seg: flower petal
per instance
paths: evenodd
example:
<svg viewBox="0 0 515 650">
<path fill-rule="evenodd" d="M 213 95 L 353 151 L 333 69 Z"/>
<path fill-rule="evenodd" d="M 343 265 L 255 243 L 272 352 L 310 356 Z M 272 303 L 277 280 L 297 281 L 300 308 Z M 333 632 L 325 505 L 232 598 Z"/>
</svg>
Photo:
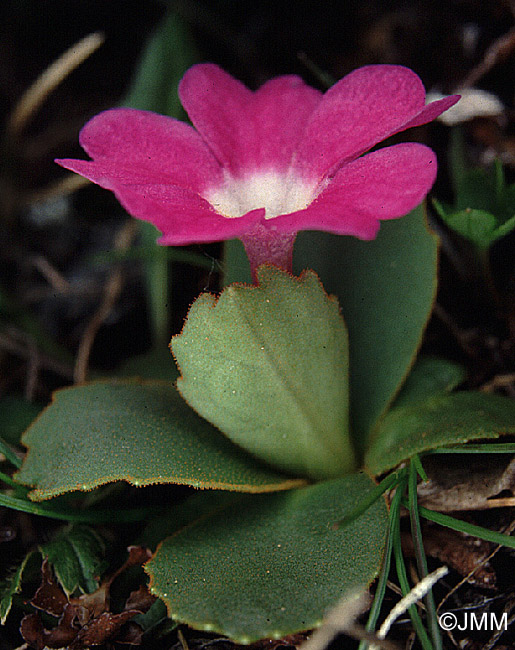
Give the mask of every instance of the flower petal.
<svg viewBox="0 0 515 650">
<path fill-rule="evenodd" d="M 366 240 L 374 238 L 379 227 L 379 220 L 392 219 L 405 215 L 419 204 L 430 189 L 436 177 L 437 166 L 434 152 L 422 144 L 406 143 L 384 148 L 366 155 L 346 165 L 340 169 L 324 191 L 304 210 L 270 220 L 267 224 L 281 232 L 290 232 L 294 230 L 323 230 L 339 234 L 350 234 Z"/>
<path fill-rule="evenodd" d="M 285 171 L 289 167 L 292 155 L 297 146 L 308 118 L 321 100 L 322 93 L 308 86 L 297 76 L 283 76 L 265 83 L 259 90 L 253 93 L 214 64 L 203 64 L 192 67 L 185 75 L 179 86 L 180 99 L 190 118 L 221 164 L 236 177 L 259 170 Z"/>
<path fill-rule="evenodd" d="M 186 245 L 205 242 L 211 242 L 240 237 L 253 228 L 255 224 L 264 218 L 265 209 L 255 210 L 239 218 L 230 219 L 217 214 L 209 203 L 196 193 L 179 187 L 167 185 L 115 185 L 111 188 L 124 208 L 135 217 L 153 223 L 163 234 L 158 243 L 169 245 Z"/>
<path fill-rule="evenodd" d="M 403 130 L 429 123 L 453 106 L 461 99 L 461 95 L 452 95 L 432 102 L 424 107 L 417 115 L 399 130 Z"/>
<path fill-rule="evenodd" d="M 342 79 L 326 92 L 321 102 L 310 118 L 297 154 L 297 168 L 311 178 L 319 178 L 333 173 L 341 163 L 354 159 L 387 137 L 406 128 L 430 121 L 459 99 L 458 98 L 442 100 L 443 104 L 436 103 L 425 107 L 425 89 L 419 77 L 407 68 L 395 65 L 372 65 L 357 69 Z"/>
<path fill-rule="evenodd" d="M 245 138 L 245 133 L 250 129 L 247 121 L 246 108 L 252 97 L 252 92 L 230 75 L 214 64 L 200 64 L 194 66 L 187 71 L 180 83 L 178 89 L 180 100 L 192 122 L 209 146 L 217 160 L 225 167 L 230 169 L 234 151 L 240 147 L 241 138 Z"/>
<path fill-rule="evenodd" d="M 99 162 L 71 159 L 56 159 L 55 162 L 67 169 L 77 173 L 106 189 L 113 189 L 114 184 L 140 184 L 165 183 L 170 182 L 170 175 L 160 172 L 146 169 L 142 166 L 137 166 L 133 164 L 126 164 L 106 159 Z"/>
<path fill-rule="evenodd" d="M 93 159 L 99 162 L 109 161 L 113 170 L 119 165 L 130 176 L 131 169 L 135 178 L 148 174 L 149 179 L 153 174 L 157 180 L 166 178 L 169 183 L 177 184 L 199 192 L 206 186 L 206 179 L 210 179 L 211 183 L 221 178 L 222 173 L 219 165 L 198 133 L 188 125 L 172 118 L 145 111 L 121 108 L 105 111 L 90 120 L 83 128 L 80 135 L 80 144 Z"/>
<path fill-rule="evenodd" d="M 304 83 L 300 77 L 293 75 L 271 79 L 257 90 L 250 106 L 250 118 L 256 125 L 253 137 L 242 151 L 242 164 L 253 169 L 270 169 L 281 172 L 289 168 L 293 154 L 297 148 L 309 117 L 322 99 L 322 93 Z"/>
</svg>

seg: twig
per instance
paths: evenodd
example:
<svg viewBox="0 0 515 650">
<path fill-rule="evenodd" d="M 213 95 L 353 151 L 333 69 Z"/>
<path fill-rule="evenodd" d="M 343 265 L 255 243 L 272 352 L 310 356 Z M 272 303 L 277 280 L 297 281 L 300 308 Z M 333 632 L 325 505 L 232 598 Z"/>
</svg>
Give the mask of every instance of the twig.
<svg viewBox="0 0 515 650">
<path fill-rule="evenodd" d="M 54 266 L 42 255 L 37 255 L 32 258 L 32 262 L 34 266 L 43 276 L 52 287 L 55 290 L 59 293 L 68 293 L 70 289 L 70 284 Z"/>
<path fill-rule="evenodd" d="M 446 601 L 464 584 L 469 581 L 471 577 L 493 557 L 497 554 L 502 547 L 501 545 L 497 545 L 491 553 L 486 556 L 475 566 L 473 570 L 464 577 L 446 594 L 437 607 L 437 612 L 439 612 Z M 503 534 L 509 534 L 515 530 L 515 520 L 503 530 Z"/>
<path fill-rule="evenodd" d="M 505 498 L 492 499 L 488 499 L 486 503 L 482 509 L 486 510 L 496 508 L 515 507 L 515 497 L 503 497 Z"/>
<path fill-rule="evenodd" d="M 50 185 L 29 195 L 25 201 L 26 206 L 34 203 L 46 201 L 58 196 L 66 196 L 90 184 L 89 180 L 76 174 L 70 174 Z"/>
<path fill-rule="evenodd" d="M 190 650 L 189 646 L 186 639 L 183 634 L 181 629 L 179 627 L 177 630 L 177 635 L 179 639 L 182 649 L 183 650 Z"/>
<path fill-rule="evenodd" d="M 375 644 L 385 650 L 394 650 L 395 646 L 389 642 L 382 639 L 378 639 L 376 635 L 368 632 L 361 626 L 355 622 L 359 615 L 367 608 L 368 600 L 366 594 L 359 592 L 350 594 L 342 599 L 327 615 L 323 625 L 313 633 L 307 641 L 301 645 L 300 650 L 325 650 L 336 636 L 343 633 L 357 639 L 365 640 Z"/>
<path fill-rule="evenodd" d="M 510 386 L 515 383 L 515 373 L 509 373 L 511 374 L 499 375 L 495 376 L 488 382 L 480 386 L 479 390 L 489 393 L 494 392 L 496 388 L 505 388 Z"/>
<path fill-rule="evenodd" d="M 499 639 L 512 624 L 515 620 L 515 615 L 512 614 L 515 604 L 512 599 L 507 605 L 504 609 L 504 613 L 512 615 L 507 619 L 506 627 L 500 626 L 494 633 L 488 642 L 483 646 L 483 650 L 493 650 L 497 644 L 497 642 Z"/>
<path fill-rule="evenodd" d="M 91 55 L 94 51 L 100 47 L 104 41 L 104 36 L 98 31 L 87 36 L 69 48 L 49 66 L 27 90 L 20 99 L 12 112 L 7 125 L 7 131 L 12 137 L 19 134 L 49 95 L 68 75 Z"/>
<path fill-rule="evenodd" d="M 502 59 L 508 57 L 515 48 L 515 26 L 511 30 L 496 40 L 486 51 L 480 63 L 471 70 L 465 79 L 460 85 L 460 89 L 468 88 L 473 86 L 485 75 Z"/>
<path fill-rule="evenodd" d="M 387 583 L 387 587 L 394 593 L 398 596 L 402 598 L 402 591 L 400 587 L 392 581 L 388 579 Z M 419 607 L 423 607 L 422 603 L 418 603 Z"/>
<path fill-rule="evenodd" d="M 26 379 L 24 394 L 25 400 L 32 402 L 34 399 L 39 371 L 40 361 L 37 347 L 32 339 L 28 338 L 28 349 Z"/>
<path fill-rule="evenodd" d="M 447 327 L 464 352 L 470 357 L 474 357 L 476 353 L 472 343 L 477 340 L 477 333 L 473 330 L 466 330 L 460 327 L 448 313 L 439 303 L 435 303 L 433 310 L 434 315 Z"/>
<path fill-rule="evenodd" d="M 411 606 L 415 604 L 427 594 L 428 594 L 435 583 L 448 573 L 448 568 L 444 566 L 439 568 L 435 571 L 425 576 L 418 584 L 413 587 L 409 593 L 398 602 L 390 612 L 378 631 L 377 635 L 379 639 L 384 639 L 395 620 L 405 613 Z"/>
<path fill-rule="evenodd" d="M 15 332 L 14 335 L 5 331 L 0 333 L 0 349 L 4 349 L 8 352 L 24 359 L 30 364 L 32 355 L 37 351 L 38 361 L 38 366 L 43 367 L 64 377 L 68 378 L 72 378 L 72 371 L 70 367 L 63 363 L 39 351 L 34 344 L 27 344 L 27 337 L 22 335 L 22 333 Z"/>
<path fill-rule="evenodd" d="M 90 353 L 97 333 L 99 329 L 109 315 L 120 294 L 123 284 L 123 275 L 121 266 L 118 263 L 113 269 L 104 287 L 102 302 L 85 329 L 78 350 L 74 370 L 74 383 L 81 383 L 85 381 L 87 376 Z M 137 226 L 136 221 L 131 219 L 127 221 L 126 225 L 117 233 L 114 243 L 114 250 L 119 251 L 126 250 L 130 245 L 137 231 Z"/>
<path fill-rule="evenodd" d="M 26 360 L 26 378 L 24 392 L 24 398 L 28 401 L 32 402 L 34 398 L 41 361 L 38 349 L 33 339 L 23 332 L 20 332 L 11 327 L 11 332 L 5 332 L 0 333 L 0 347 L 18 356 L 20 356 Z"/>
</svg>

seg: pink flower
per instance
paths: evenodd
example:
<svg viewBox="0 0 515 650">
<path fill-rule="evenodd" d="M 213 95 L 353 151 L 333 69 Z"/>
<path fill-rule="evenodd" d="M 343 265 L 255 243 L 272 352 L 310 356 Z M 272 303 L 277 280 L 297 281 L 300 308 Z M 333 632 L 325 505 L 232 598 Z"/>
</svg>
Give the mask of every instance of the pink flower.
<svg viewBox="0 0 515 650">
<path fill-rule="evenodd" d="M 459 96 L 450 96 L 425 106 L 425 90 L 419 77 L 409 69 L 393 65 L 371 65 L 353 71 L 324 94 L 304 84 L 297 75 L 274 78 L 254 93 L 212 63 L 192 66 L 179 85 L 179 96 L 195 128 L 172 118 L 133 109 L 112 109 L 99 114 L 87 123 L 80 134 L 80 143 L 93 160 L 57 160 L 59 164 L 114 192 L 123 206 L 135 217 L 152 222 L 163 234 L 159 242 L 168 246 L 240 238 L 245 245 L 253 270 L 265 260 L 290 270 L 294 238 L 299 230 L 321 230 L 367 240 L 376 237 L 380 220 L 401 217 L 421 202 L 431 187 L 436 177 L 436 157 L 430 148 L 416 143 L 399 144 L 361 155 L 382 140 L 408 128 L 430 122 L 459 100 Z"/>
</svg>

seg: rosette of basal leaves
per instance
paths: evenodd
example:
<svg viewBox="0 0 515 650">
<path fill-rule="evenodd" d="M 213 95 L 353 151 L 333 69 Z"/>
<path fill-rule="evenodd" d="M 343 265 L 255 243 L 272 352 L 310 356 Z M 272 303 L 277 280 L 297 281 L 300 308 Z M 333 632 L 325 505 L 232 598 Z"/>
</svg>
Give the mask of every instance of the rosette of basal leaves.
<svg viewBox="0 0 515 650">
<path fill-rule="evenodd" d="M 174 339 L 173 346 L 182 374 L 179 387 L 198 412 L 210 419 L 209 423 L 185 403 L 171 382 L 124 380 L 96 382 L 58 391 L 53 401 L 25 433 L 24 442 L 29 450 L 17 480 L 34 488 L 30 497 L 40 500 L 122 479 L 138 487 L 154 483 L 177 483 L 205 489 L 178 508 L 170 508 L 148 527 L 149 544 L 161 542 L 152 561 L 147 566 L 152 591 L 166 603 L 170 617 L 199 629 L 213 630 L 244 643 L 267 637 L 278 637 L 320 625 L 326 610 L 357 589 L 365 589 L 380 571 L 388 513 L 382 498 L 345 528 L 335 525 L 375 488 L 373 480 L 358 470 L 348 426 L 348 335 L 336 301 L 327 295 L 313 271 L 296 278 L 279 268 L 265 266 L 258 269 L 259 286 L 235 285 L 225 290 L 218 299 L 203 294 L 192 307 L 182 334 Z"/>
</svg>

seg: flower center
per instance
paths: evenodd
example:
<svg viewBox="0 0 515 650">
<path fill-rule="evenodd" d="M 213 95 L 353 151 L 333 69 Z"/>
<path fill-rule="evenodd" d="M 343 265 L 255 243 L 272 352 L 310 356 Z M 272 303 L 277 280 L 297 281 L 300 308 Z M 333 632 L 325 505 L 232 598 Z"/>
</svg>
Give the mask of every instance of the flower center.
<svg viewBox="0 0 515 650">
<path fill-rule="evenodd" d="M 240 217 L 252 210 L 262 208 L 266 210 L 265 219 L 271 219 L 280 215 L 295 212 L 306 208 L 316 198 L 316 183 L 309 183 L 289 173 L 282 173 L 271 171 L 257 173 L 241 178 L 237 178 L 227 175 L 222 186 L 213 187 L 204 192 L 204 197 L 215 209 L 219 213 L 228 218 L 235 218 Z"/>
</svg>

